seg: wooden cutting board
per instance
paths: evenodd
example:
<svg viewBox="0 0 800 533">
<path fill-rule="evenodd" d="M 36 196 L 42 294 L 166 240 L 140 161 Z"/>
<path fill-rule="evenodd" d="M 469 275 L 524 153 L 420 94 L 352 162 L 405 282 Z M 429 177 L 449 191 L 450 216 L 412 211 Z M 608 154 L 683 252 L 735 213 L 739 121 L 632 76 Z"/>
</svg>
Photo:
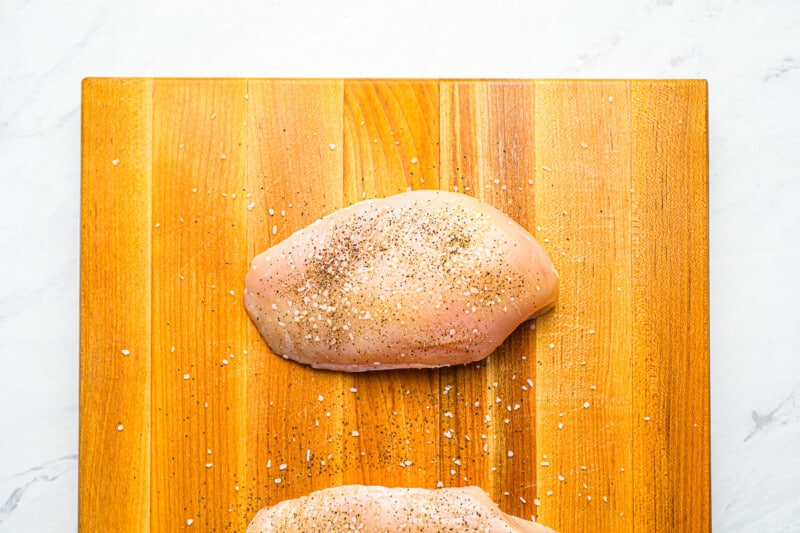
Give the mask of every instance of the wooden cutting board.
<svg viewBox="0 0 800 533">
<path fill-rule="evenodd" d="M 707 93 L 705 81 L 86 79 L 83 84 L 82 151 L 80 466 L 79 520 L 81 531 L 242 531 L 258 508 L 317 489 L 351 483 L 425 487 L 479 485 L 508 513 L 538 520 L 560 531 L 706 531 L 710 529 L 707 165 Z M 251 257 L 323 215 L 362 199 L 385 196 L 411 189 L 457 190 L 494 204 L 532 232 L 548 250 L 563 279 L 556 310 L 520 327 L 486 362 L 438 370 L 349 374 L 309 369 L 272 355 L 247 317 L 242 304 L 243 278 Z"/>
</svg>

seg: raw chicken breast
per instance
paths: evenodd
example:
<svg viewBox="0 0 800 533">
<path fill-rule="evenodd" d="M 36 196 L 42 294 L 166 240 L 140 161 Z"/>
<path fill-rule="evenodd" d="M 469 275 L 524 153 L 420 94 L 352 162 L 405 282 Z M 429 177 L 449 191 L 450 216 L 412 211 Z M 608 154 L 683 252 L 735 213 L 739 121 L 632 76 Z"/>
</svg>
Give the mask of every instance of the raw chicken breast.
<svg viewBox="0 0 800 533">
<path fill-rule="evenodd" d="M 411 531 L 436 533 L 441 532 L 520 532 L 555 533 L 550 528 L 503 513 L 489 498 L 485 492 L 477 487 L 451 488 L 432 490 L 413 488 L 389 488 L 378 486 L 351 485 L 317 491 L 300 498 L 284 501 L 274 506 L 260 510 L 247 528 L 246 533 L 297 532 L 327 532 L 362 531 L 366 533 Z"/>
<path fill-rule="evenodd" d="M 553 305 L 558 291 L 558 275 L 544 250 L 526 230 L 496 208 L 461 193 L 421 190 L 358 203 L 324 217 L 255 257 L 246 278 L 244 302 L 248 313 L 274 353 L 319 368 L 353 371 L 449 366 L 481 360 L 499 346 L 518 325 Z"/>
</svg>

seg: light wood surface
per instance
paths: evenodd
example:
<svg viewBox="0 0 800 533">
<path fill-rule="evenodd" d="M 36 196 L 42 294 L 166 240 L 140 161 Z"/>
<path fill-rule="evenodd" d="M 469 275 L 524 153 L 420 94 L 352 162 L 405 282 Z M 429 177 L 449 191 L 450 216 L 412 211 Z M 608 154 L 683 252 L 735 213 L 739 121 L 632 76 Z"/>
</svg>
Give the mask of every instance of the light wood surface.
<svg viewBox="0 0 800 533">
<path fill-rule="evenodd" d="M 320 488 L 350 483 L 424 487 L 479 485 L 508 513 L 539 520 L 559 531 L 706 531 L 710 529 L 708 350 L 707 89 L 704 81 L 86 79 L 83 86 L 81 297 L 81 358 L 79 519 L 81 531 L 243 531 L 257 509 Z M 519 328 L 493 355 L 478 364 L 437 370 L 350 374 L 313 370 L 272 355 L 241 306 L 243 279 L 251 257 L 325 214 L 365 198 L 388 196 L 410 188 L 454 189 L 487 201 L 510 215 L 540 240 L 562 276 L 560 297 L 555 310 Z"/>
</svg>

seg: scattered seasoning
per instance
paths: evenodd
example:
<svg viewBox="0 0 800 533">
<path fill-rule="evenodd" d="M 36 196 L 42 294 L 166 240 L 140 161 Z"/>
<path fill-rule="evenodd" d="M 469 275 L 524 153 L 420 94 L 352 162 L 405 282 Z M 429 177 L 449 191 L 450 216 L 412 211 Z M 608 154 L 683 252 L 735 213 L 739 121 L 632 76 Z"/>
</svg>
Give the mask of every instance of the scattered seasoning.
<svg viewBox="0 0 800 533">
<path fill-rule="evenodd" d="M 335 150 L 336 146 L 335 144 L 331 143 L 330 145 L 329 143 L 329 147 L 331 150 Z"/>
<path fill-rule="evenodd" d="M 213 465 L 213 463 L 206 463 L 205 466 L 207 468 L 211 468 Z"/>
<path fill-rule="evenodd" d="M 120 160 L 118 159 L 113 159 L 111 162 L 113 166 L 115 166 L 119 164 Z"/>
<path fill-rule="evenodd" d="M 582 141 L 581 140 L 580 145 L 581 147 L 585 149 L 588 148 L 588 144 L 586 142 Z"/>
<path fill-rule="evenodd" d="M 520 496 L 519 499 L 520 500 L 522 504 L 527 504 L 527 502 L 524 497 Z"/>
<path fill-rule="evenodd" d="M 183 377 L 184 380 L 189 380 L 190 378 L 190 374 L 186 373 L 188 374 L 184 374 Z"/>
<path fill-rule="evenodd" d="M 130 351 L 126 349 L 122 349 L 121 352 L 123 356 L 128 356 L 130 353 Z"/>
<path fill-rule="evenodd" d="M 356 430 L 352 430 L 354 431 L 351 431 L 350 435 L 354 437 L 358 437 L 359 436 L 359 432 Z"/>
<path fill-rule="evenodd" d="M 117 429 L 118 431 L 122 431 L 124 429 L 122 424 L 120 423 L 117 427 Z"/>
<path fill-rule="evenodd" d="M 588 401 L 583 404 L 584 409 L 585 408 L 589 408 L 590 406 L 590 402 L 588 402 Z"/>
<path fill-rule="evenodd" d="M 411 160 L 412 165 L 413 164 L 416 164 L 418 162 L 418 158 L 417 157 L 413 157 Z"/>
<path fill-rule="evenodd" d="M 189 526 L 191 526 L 193 524 L 193 520 L 192 518 L 188 518 L 186 521 L 186 525 Z"/>
<path fill-rule="evenodd" d="M 220 155 L 220 159 L 225 160 L 227 158 L 226 154 L 222 153 Z"/>
</svg>

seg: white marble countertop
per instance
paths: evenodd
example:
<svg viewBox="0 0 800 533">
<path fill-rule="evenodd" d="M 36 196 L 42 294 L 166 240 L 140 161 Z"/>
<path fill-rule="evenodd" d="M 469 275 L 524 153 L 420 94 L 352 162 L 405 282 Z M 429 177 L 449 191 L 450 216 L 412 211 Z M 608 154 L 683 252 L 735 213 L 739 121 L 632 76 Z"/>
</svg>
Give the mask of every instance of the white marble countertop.
<svg viewBox="0 0 800 533">
<path fill-rule="evenodd" d="M 3 0 L 0 6 L 0 310 L 0 532 L 77 530 L 78 330 L 80 126 L 80 81 L 85 76 L 460 77 L 704 78 L 709 80 L 712 475 L 713 526 L 715 531 L 800 531 L 800 503 L 795 486 L 800 478 L 800 319 L 796 303 L 800 290 L 800 54 L 800 4 L 795 0 L 754 1 L 686 0 L 535 2 L 459 2 L 302 1 L 138 2 Z"/>
</svg>

